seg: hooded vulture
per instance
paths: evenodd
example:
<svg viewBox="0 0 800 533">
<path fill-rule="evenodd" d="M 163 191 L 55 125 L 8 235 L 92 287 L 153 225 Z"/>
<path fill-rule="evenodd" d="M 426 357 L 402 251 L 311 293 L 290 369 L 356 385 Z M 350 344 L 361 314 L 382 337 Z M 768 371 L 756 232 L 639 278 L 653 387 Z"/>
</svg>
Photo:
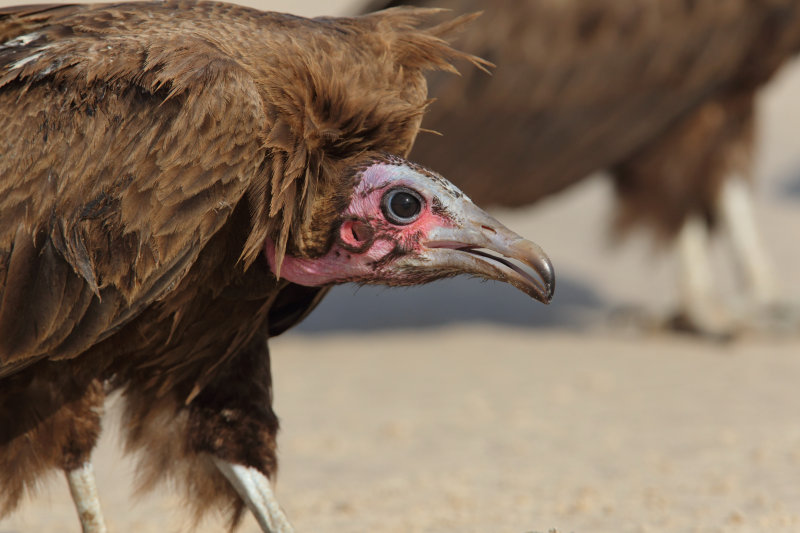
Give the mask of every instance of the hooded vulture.
<svg viewBox="0 0 800 533">
<path fill-rule="evenodd" d="M 10 512 L 41 475 L 53 469 L 64 470 L 85 532 L 105 531 L 89 458 L 100 431 L 104 397 L 110 390 L 122 391 L 126 448 L 144 454 L 139 473 L 147 485 L 169 478 L 188 490 L 197 512 L 224 507 L 235 525 L 247 506 L 265 531 L 291 531 L 268 482 L 275 472 L 278 421 L 271 407 L 271 380 L 267 341 L 301 320 L 334 284 L 348 282 L 409 286 L 463 273 L 509 282 L 539 300 L 549 301 L 553 290 L 553 269 L 543 252 L 490 217 L 441 176 L 406 160 L 428 102 L 423 70 L 454 70 L 450 62 L 461 58 L 480 66 L 486 62 L 451 48 L 443 39 L 473 17 L 450 18 L 434 26 L 430 9 L 397 9 L 358 18 L 307 19 L 220 3 L 179 0 L 141 3 L 29 6 L 0 9 L 0 515 Z"/>
<path fill-rule="evenodd" d="M 402 3 L 451 9 L 456 12 L 485 11 L 456 42 L 461 50 L 482 56 L 498 65 L 491 77 L 466 72 L 462 78 L 431 75 L 428 93 L 437 100 L 421 126 L 442 133 L 441 137 L 426 135 L 417 140 L 411 157 L 442 171 L 479 204 L 523 206 L 560 191 L 598 170 L 608 170 L 619 202 L 615 230 L 649 226 L 663 242 L 675 240 L 682 264 L 682 314 L 685 325 L 708 334 L 733 330 L 739 320 L 717 304 L 712 296 L 716 276 L 707 257 L 709 230 L 721 227 L 728 229 L 743 283 L 759 316 L 777 302 L 774 283 L 753 218 L 750 185 L 754 128 L 754 94 L 800 47 L 800 1 L 787 0 L 412 0 L 397 2 L 374 1 L 372 8 Z"/>
</svg>

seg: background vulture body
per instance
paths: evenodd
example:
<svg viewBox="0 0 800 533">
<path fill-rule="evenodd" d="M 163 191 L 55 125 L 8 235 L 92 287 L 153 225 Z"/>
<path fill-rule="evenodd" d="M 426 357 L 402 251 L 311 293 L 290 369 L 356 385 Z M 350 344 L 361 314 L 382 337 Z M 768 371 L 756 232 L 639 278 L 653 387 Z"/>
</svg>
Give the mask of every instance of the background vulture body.
<svg viewBox="0 0 800 533">
<path fill-rule="evenodd" d="M 713 301 L 716 276 L 708 261 L 708 229 L 723 226 L 730 230 L 735 259 L 756 309 L 749 320 L 753 320 L 776 303 L 776 288 L 753 221 L 750 187 L 755 92 L 800 48 L 800 4 L 794 0 L 675 1 L 671 0 L 419 0 L 408 2 L 373 2 L 373 8 L 405 3 L 464 12 L 483 10 L 483 15 L 457 41 L 459 48 L 497 63 L 491 77 L 468 71 L 462 78 L 430 76 L 430 94 L 439 101 L 425 117 L 422 127 L 440 132 L 443 136 L 423 135 L 416 143 L 411 157 L 454 177 L 458 186 L 479 203 L 521 207 L 560 191 L 600 169 L 609 171 L 619 202 L 616 231 L 649 225 L 661 238 L 677 241 L 682 262 L 682 314 L 690 327 L 709 333 L 725 333 L 738 321 Z"/>
<path fill-rule="evenodd" d="M 170 477 L 185 485 L 198 514 L 217 504 L 231 507 L 235 525 L 246 503 L 265 531 L 290 530 L 267 481 L 276 471 L 275 438 L 279 423 L 271 408 L 271 383 L 267 339 L 292 326 L 311 310 L 332 284 L 349 281 L 405 286 L 463 273 L 506 281 L 544 301 L 552 294 L 552 270 L 543 252 L 487 216 L 444 179 L 399 157 L 408 153 L 426 106 L 425 69 L 450 69 L 452 59 L 480 60 L 453 50 L 440 38 L 470 18 L 453 19 L 436 26 L 425 25 L 428 10 L 397 10 L 356 19 L 306 19 L 217 3 L 161 2 L 133 4 L 24 7 L 0 9 L 0 488 L 0 515 L 11 511 L 43 472 L 64 469 L 85 531 L 104 531 L 89 458 L 99 433 L 105 393 L 122 390 L 127 448 L 143 452 L 140 474 L 145 487 Z M 478 248 L 520 260 L 541 276 L 487 253 Z"/>
</svg>

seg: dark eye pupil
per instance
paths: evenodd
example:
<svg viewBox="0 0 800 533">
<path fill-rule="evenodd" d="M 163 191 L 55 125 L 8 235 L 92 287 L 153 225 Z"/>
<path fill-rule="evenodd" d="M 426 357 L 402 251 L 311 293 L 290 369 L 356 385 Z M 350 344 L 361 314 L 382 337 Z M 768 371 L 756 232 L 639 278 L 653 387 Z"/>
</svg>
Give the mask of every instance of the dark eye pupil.
<svg viewBox="0 0 800 533">
<path fill-rule="evenodd" d="M 412 217 L 419 213 L 421 206 L 419 200 L 411 194 L 406 192 L 399 192 L 394 194 L 390 201 L 390 207 L 392 212 L 399 218 L 407 219 Z"/>
<path fill-rule="evenodd" d="M 398 187 L 390 190 L 385 193 L 381 201 L 381 210 L 387 221 L 396 225 L 405 225 L 410 224 L 416 220 L 422 210 L 423 205 L 423 201 L 419 194 L 410 189 Z"/>
</svg>

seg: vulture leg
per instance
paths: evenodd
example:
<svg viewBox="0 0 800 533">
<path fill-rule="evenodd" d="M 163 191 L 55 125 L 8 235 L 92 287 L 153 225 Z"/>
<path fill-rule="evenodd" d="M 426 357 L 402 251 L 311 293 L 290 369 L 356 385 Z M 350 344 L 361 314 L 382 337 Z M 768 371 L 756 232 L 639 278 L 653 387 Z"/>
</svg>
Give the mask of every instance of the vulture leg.
<svg viewBox="0 0 800 533">
<path fill-rule="evenodd" d="M 776 289 L 774 285 L 774 276 L 760 235 L 757 228 L 752 201 L 752 191 L 748 183 L 742 178 L 735 176 L 723 182 L 718 209 L 722 222 L 727 228 L 730 235 L 735 258 L 739 264 L 754 301 L 757 305 L 767 307 L 776 304 Z"/>
<path fill-rule="evenodd" d="M 210 455 L 215 465 L 235 490 L 241 500 L 252 512 L 263 530 L 272 533 L 293 531 L 288 521 L 278 505 L 268 479 L 277 471 L 276 444 L 275 439 L 278 429 L 278 421 L 272 409 L 270 360 L 265 340 L 258 340 L 227 362 L 189 405 L 190 444 L 196 452 Z"/>
<path fill-rule="evenodd" d="M 268 478 L 264 474 L 253 468 L 231 463 L 215 457 L 215 464 L 232 485 L 251 511 L 263 531 L 269 533 L 291 533 L 293 529 L 277 501 Z"/>
<path fill-rule="evenodd" d="M 797 308 L 789 305 L 779 297 L 775 274 L 757 227 L 753 204 L 752 189 L 746 181 L 737 175 L 723 183 L 718 208 L 720 218 L 729 233 L 734 257 L 748 290 L 746 303 L 749 310 L 743 314 L 749 323 L 760 329 L 772 332 L 795 331 L 800 323 L 800 314 Z"/>
<path fill-rule="evenodd" d="M 43 362 L 33 365 L 14 375 L 0 380 L 0 517 L 14 509 L 25 494 L 34 491 L 38 478 L 51 470 L 65 471 L 85 531 L 97 532 L 104 531 L 90 464 L 90 457 L 100 434 L 105 393 L 102 382 L 78 371 L 75 360 L 54 362 Z M 84 511 L 96 510 L 96 521 L 90 522 Z M 90 527 L 91 522 L 98 527 Z"/>
<path fill-rule="evenodd" d="M 711 263 L 709 231 L 706 222 L 697 216 L 688 216 L 678 234 L 677 243 L 679 251 L 682 313 L 679 319 L 678 327 L 715 337 L 728 337 L 732 333 L 734 324 L 733 318 L 725 310 L 719 302 L 715 294 L 715 277 Z"/>
<path fill-rule="evenodd" d="M 103 533 L 107 532 L 104 522 L 97 492 L 92 463 L 87 461 L 81 467 L 65 471 L 70 491 L 80 519 L 83 533 Z"/>
<path fill-rule="evenodd" d="M 249 507 L 263 529 L 272 533 L 291 531 L 288 522 L 276 502 L 268 481 L 277 470 L 276 443 L 278 420 L 272 409 L 270 362 L 265 338 L 251 342 L 224 362 L 217 364 L 217 347 L 204 358 L 197 361 L 198 365 L 185 380 L 177 384 L 171 382 L 170 374 L 162 371 L 149 372 L 149 367 L 134 369 L 125 386 L 125 426 L 127 430 L 127 450 L 139 452 L 138 478 L 141 489 L 149 488 L 169 477 L 175 479 L 186 492 L 186 499 L 193 506 L 196 519 L 211 510 L 230 511 L 230 526 L 235 526 Z M 199 381 L 201 390 L 187 403 L 187 397 Z M 167 389 L 167 384 L 175 394 L 159 395 L 157 391 Z M 210 366 L 214 371 L 210 381 L 203 382 Z"/>
<path fill-rule="evenodd" d="M 721 221 L 730 223 L 730 217 L 743 218 L 735 223 L 740 256 L 746 255 L 749 264 L 744 267 L 765 292 L 770 276 L 764 269 L 763 258 L 749 211 L 742 215 L 741 210 L 750 208 L 737 187 L 746 187 L 741 181 L 750 172 L 753 134 L 753 93 L 746 92 L 708 101 L 684 117 L 661 135 L 624 161 L 615 170 L 617 191 L 621 201 L 620 225 L 623 229 L 644 224 L 652 226 L 661 236 L 675 238 L 680 262 L 681 310 L 673 326 L 712 337 L 728 337 L 742 325 L 735 315 L 725 307 L 714 292 L 718 279 L 711 265 L 709 229 Z M 736 204 L 734 214 L 730 204 Z"/>
</svg>

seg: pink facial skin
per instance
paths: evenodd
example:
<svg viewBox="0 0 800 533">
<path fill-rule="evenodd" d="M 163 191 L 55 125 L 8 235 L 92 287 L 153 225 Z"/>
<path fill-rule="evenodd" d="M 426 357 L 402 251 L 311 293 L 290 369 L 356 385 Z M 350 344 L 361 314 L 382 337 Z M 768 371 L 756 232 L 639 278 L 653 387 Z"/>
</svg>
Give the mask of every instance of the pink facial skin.
<svg viewBox="0 0 800 533">
<path fill-rule="evenodd" d="M 444 179 L 407 165 L 380 162 L 366 168 L 356 186 L 349 206 L 343 215 L 334 244 L 326 255 L 315 259 L 284 257 L 279 276 L 300 285 L 315 286 L 345 282 L 379 282 L 403 285 L 402 273 L 391 269 L 398 259 L 410 255 L 422 257 L 425 251 L 423 244 L 430 230 L 435 227 L 454 227 L 453 213 L 446 207 L 453 199 L 463 197 L 462 193 Z M 415 191 L 422 199 L 422 207 L 418 217 L 409 224 L 401 225 L 390 222 L 383 213 L 381 204 L 383 196 L 390 190 L 403 187 Z M 265 250 L 266 256 L 274 272 L 275 243 L 268 239 Z"/>
</svg>

